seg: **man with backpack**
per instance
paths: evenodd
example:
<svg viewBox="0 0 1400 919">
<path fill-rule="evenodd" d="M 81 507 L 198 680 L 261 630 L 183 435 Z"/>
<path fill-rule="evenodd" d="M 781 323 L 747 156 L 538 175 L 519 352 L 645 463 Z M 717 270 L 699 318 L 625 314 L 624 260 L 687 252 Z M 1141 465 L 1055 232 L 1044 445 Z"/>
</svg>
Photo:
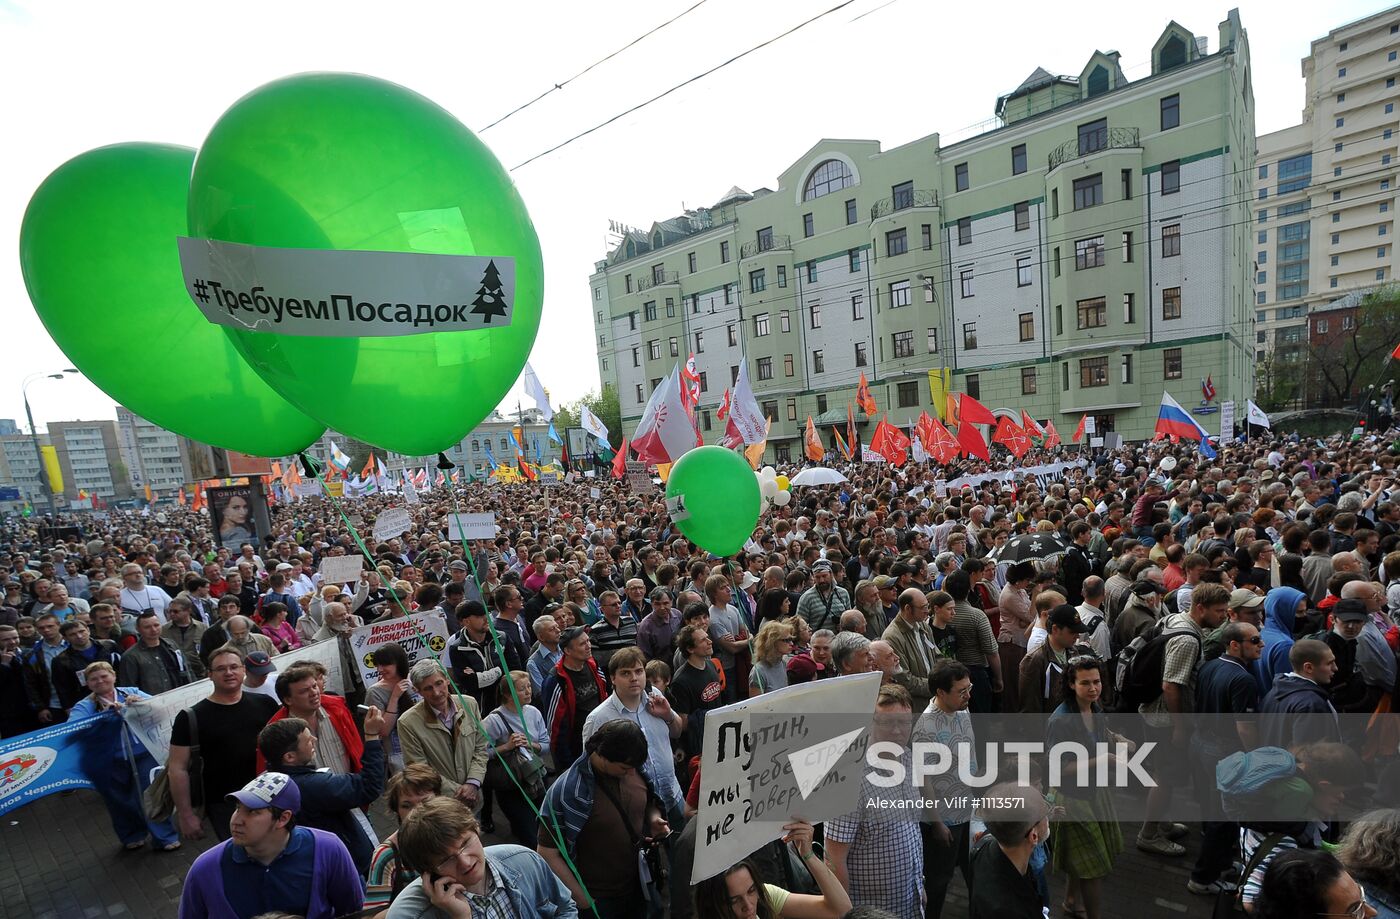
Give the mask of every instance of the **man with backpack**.
<svg viewBox="0 0 1400 919">
<path fill-rule="evenodd" d="M 1161 598 L 1166 589 L 1152 580 L 1142 579 L 1131 583 L 1128 601 L 1116 618 L 1111 618 L 1110 644 L 1115 654 L 1119 653 L 1137 638 L 1150 630 L 1161 619 Z"/>
<path fill-rule="evenodd" d="M 1174 784 L 1179 784 L 1186 775 L 1189 730 L 1185 716 L 1195 712 L 1194 692 L 1205 632 L 1218 626 L 1226 617 L 1230 592 L 1221 585 L 1206 583 L 1196 587 L 1190 612 L 1168 617 L 1149 636 L 1146 642 L 1134 650 L 1137 640 L 1124 651 L 1130 654 L 1128 691 L 1124 693 L 1125 701 L 1138 703 L 1138 710 L 1145 722 L 1145 740 L 1158 742 L 1148 769 L 1157 783 L 1148 793 L 1144 823 L 1136 841 L 1137 849 L 1157 855 L 1181 856 L 1186 849 L 1170 837 L 1184 835 L 1186 826 L 1160 820 L 1170 802 Z M 1161 673 L 1153 694 L 1152 676 Z"/>
</svg>

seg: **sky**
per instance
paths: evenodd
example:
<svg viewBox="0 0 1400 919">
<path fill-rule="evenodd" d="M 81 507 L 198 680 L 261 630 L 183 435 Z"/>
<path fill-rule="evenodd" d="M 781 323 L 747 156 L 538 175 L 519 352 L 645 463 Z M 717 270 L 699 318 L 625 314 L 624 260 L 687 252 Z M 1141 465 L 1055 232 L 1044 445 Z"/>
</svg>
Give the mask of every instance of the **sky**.
<svg viewBox="0 0 1400 919">
<path fill-rule="evenodd" d="M 0 1 L 0 124 L 8 125 L 0 193 L 0 304 L 6 357 L 0 364 L 0 418 L 23 420 L 22 379 L 71 365 L 40 323 L 25 290 L 17 258 L 20 224 L 29 198 L 48 173 L 76 154 L 114 142 L 156 141 L 197 147 L 220 114 L 241 96 L 270 80 L 304 71 L 354 71 L 398 82 L 434 100 L 476 131 L 691 7 L 681 18 L 480 135 L 508 169 L 843 2 L 838 0 L 607 0 L 603 2 L 262 2 L 32 2 Z M 879 139 L 885 150 L 937 131 L 946 144 L 991 128 L 996 97 L 1012 90 L 1036 67 L 1076 76 L 1094 50 L 1117 51 L 1129 80 L 1148 74 L 1151 48 L 1171 17 L 1218 49 L 1218 24 L 1232 6 L 1192 0 L 1156 5 L 1099 2 L 1088 8 L 1026 1 L 950 5 L 917 0 L 854 0 L 827 16 L 513 173 L 540 237 L 546 273 L 543 318 L 530 360 L 557 406 L 598 387 L 588 278 L 607 251 L 609 220 L 641 227 L 716 202 L 731 186 L 776 188 L 778 175 L 822 137 Z M 1238 6 L 1251 43 L 1257 132 L 1267 133 L 1300 121 L 1304 90 L 1299 61 L 1332 29 L 1387 8 L 1386 3 L 1338 0 L 1326 4 L 1243 2 Z M 114 417 L 113 400 L 82 378 L 38 381 L 28 389 L 37 422 Z M 165 355 L 190 364 L 192 392 L 198 388 L 198 355 Z M 514 408 L 519 384 L 504 403 Z"/>
</svg>

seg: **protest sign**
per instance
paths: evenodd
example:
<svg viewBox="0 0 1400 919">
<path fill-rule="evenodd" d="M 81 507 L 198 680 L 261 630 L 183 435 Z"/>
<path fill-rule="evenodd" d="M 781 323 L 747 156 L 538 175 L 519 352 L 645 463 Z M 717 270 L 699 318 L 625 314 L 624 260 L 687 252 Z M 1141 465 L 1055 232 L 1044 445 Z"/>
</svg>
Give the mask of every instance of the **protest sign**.
<svg viewBox="0 0 1400 919">
<path fill-rule="evenodd" d="M 1228 400 L 1220 403 L 1220 441 L 1222 445 L 1229 444 L 1234 440 L 1235 404 L 1233 400 Z"/>
<path fill-rule="evenodd" d="M 411 478 L 405 477 L 403 481 L 403 495 L 406 503 L 410 505 L 418 504 L 420 500 L 415 486 Z"/>
<path fill-rule="evenodd" d="M 392 618 L 357 628 L 350 633 L 351 648 L 360 666 L 365 685 L 371 685 L 379 679 L 372 659 L 373 652 L 387 642 L 397 642 L 407 654 L 410 667 L 418 660 L 436 658 L 446 645 L 449 635 L 445 617 L 441 612 L 431 613 L 417 613 L 401 618 Z"/>
<path fill-rule="evenodd" d="M 373 537 L 376 542 L 381 542 L 399 536 L 411 528 L 411 517 L 409 511 L 405 508 L 392 508 L 382 512 L 377 516 L 373 531 Z"/>
<path fill-rule="evenodd" d="M 601 490 L 595 486 L 590 489 L 590 499 L 597 500 L 601 498 Z"/>
<path fill-rule="evenodd" d="M 74 789 L 95 787 L 84 767 L 85 761 L 111 767 L 111 753 L 109 749 L 100 756 L 94 756 L 86 750 L 88 744 L 121 742 L 115 735 L 116 715 L 105 713 L 96 716 L 62 724 L 0 741 L 0 815 L 50 794 Z"/>
<path fill-rule="evenodd" d="M 651 494 L 656 490 L 651 477 L 647 471 L 647 463 L 639 461 L 626 461 L 625 476 L 629 486 L 634 493 L 641 494 Z"/>
<path fill-rule="evenodd" d="M 342 584 L 358 582 L 363 566 L 364 560 L 362 556 L 355 555 L 351 556 L 329 556 L 322 559 L 319 571 L 323 584 Z"/>
<path fill-rule="evenodd" d="M 948 482 L 944 479 L 936 479 L 934 482 L 934 493 L 937 498 L 946 498 L 948 490 Z"/>
<path fill-rule="evenodd" d="M 739 859 L 783 835 L 783 825 L 796 817 L 816 823 L 848 813 L 856 806 L 872 714 L 882 675 L 877 672 L 795 685 L 708 712 L 705 717 L 701 774 L 701 789 L 692 884 L 718 874 Z"/>
<path fill-rule="evenodd" d="M 454 514 L 448 516 L 448 538 L 455 543 L 465 540 L 487 540 L 494 539 L 497 533 L 494 513 L 474 513 Z"/>
</svg>

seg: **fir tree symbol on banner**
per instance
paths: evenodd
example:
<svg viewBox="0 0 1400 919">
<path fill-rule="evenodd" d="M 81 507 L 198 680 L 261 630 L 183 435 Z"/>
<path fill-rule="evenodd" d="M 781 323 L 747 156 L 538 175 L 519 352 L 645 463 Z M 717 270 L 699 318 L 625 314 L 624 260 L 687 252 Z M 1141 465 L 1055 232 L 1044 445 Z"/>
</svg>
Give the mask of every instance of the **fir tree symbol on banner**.
<svg viewBox="0 0 1400 919">
<path fill-rule="evenodd" d="M 489 324 L 494 316 L 506 317 L 507 313 L 504 292 L 501 282 L 499 272 L 492 260 L 488 265 L 481 281 L 481 285 L 474 300 L 472 313 L 482 315 L 484 324 Z"/>
</svg>

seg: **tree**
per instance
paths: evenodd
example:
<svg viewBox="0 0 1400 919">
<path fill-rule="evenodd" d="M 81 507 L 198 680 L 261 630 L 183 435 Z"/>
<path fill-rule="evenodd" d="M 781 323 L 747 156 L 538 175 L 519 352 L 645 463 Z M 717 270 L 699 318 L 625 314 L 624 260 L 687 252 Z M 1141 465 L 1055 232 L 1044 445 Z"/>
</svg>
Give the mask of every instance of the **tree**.
<svg viewBox="0 0 1400 919">
<path fill-rule="evenodd" d="M 1350 328 L 1333 329 L 1325 338 L 1315 334 L 1309 336 L 1306 352 L 1307 378 L 1312 385 L 1307 400 L 1309 407 L 1353 407 L 1366 384 L 1375 385 L 1400 337 L 1400 288 L 1391 285 L 1370 292 L 1362 297 Z M 1310 319 L 1312 329 L 1317 329 L 1317 319 Z M 1339 325 L 1344 325 L 1343 315 L 1336 320 Z"/>
<path fill-rule="evenodd" d="M 506 303 L 498 269 L 494 266 L 494 261 L 490 261 L 485 271 L 476 298 L 473 302 L 474 308 L 471 313 L 483 315 L 483 322 L 489 325 L 494 316 L 506 317 L 507 313 Z"/>
<path fill-rule="evenodd" d="M 1268 352 L 1263 359 L 1256 363 L 1256 403 L 1266 412 L 1281 411 L 1289 407 L 1301 396 L 1304 364 L 1297 352 L 1286 352 L 1279 346 Z"/>
</svg>

